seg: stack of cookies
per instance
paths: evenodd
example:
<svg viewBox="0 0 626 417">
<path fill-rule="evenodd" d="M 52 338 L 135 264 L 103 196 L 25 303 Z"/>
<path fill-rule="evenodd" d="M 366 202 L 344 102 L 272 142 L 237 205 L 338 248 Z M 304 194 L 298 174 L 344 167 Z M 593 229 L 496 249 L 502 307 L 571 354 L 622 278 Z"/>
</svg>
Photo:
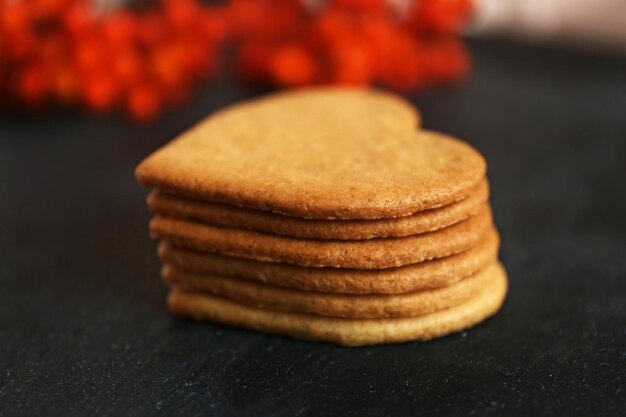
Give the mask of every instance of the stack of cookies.
<svg viewBox="0 0 626 417">
<path fill-rule="evenodd" d="M 321 88 L 283 93 L 239 104 L 216 113 L 145 159 L 135 171 L 139 182 L 153 189 L 147 201 L 154 216 L 150 224 L 150 234 L 161 241 L 158 252 L 163 263 L 162 276 L 169 287 L 168 308 L 176 315 L 306 339 L 337 343 L 349 346 L 431 339 L 467 328 L 495 313 L 503 302 L 507 287 L 506 273 L 497 259 L 499 239 L 492 222 L 485 162 L 478 152 L 465 143 L 442 134 L 421 129 L 419 115 L 411 105 L 396 96 L 372 90 Z"/>
</svg>

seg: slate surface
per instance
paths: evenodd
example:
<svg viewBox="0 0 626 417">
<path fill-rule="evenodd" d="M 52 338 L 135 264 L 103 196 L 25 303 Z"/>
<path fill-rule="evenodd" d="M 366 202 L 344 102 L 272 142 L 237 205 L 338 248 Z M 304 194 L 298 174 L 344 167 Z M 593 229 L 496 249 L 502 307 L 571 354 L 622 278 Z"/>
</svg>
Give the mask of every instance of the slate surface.
<svg viewBox="0 0 626 417">
<path fill-rule="evenodd" d="M 213 109 L 256 93 L 223 82 L 205 91 L 191 106 L 169 114 L 152 127 L 132 127 L 118 119 L 91 119 L 65 112 L 35 116 L 4 112 L 0 122 L 0 416 L 118 416 L 199 415 L 242 416 L 515 415 L 600 416 L 625 415 L 626 319 L 626 62 L 620 59 L 474 40 L 475 72 L 467 85 L 418 94 L 415 98 L 423 113 L 426 126 L 463 137 L 485 154 L 490 166 L 495 217 L 503 237 L 502 258 L 510 274 L 510 294 L 502 313 L 475 329 L 432 342 L 354 349 L 307 343 L 207 324 L 201 325 L 170 318 L 163 305 L 165 290 L 159 280 L 155 244 L 147 238 L 148 215 L 143 201 L 147 191 L 134 183 L 132 168 L 146 154 Z"/>
</svg>

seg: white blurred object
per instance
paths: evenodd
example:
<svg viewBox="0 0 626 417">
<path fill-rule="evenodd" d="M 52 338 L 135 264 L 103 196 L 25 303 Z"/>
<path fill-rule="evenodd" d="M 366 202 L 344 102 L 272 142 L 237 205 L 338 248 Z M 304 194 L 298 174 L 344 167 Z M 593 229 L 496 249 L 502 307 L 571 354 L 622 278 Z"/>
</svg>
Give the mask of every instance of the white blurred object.
<svg viewBox="0 0 626 417">
<path fill-rule="evenodd" d="M 504 34 L 539 41 L 552 41 L 589 46 L 597 46 L 626 51 L 626 0 L 476 0 L 476 15 L 470 33 L 483 34 Z"/>
</svg>

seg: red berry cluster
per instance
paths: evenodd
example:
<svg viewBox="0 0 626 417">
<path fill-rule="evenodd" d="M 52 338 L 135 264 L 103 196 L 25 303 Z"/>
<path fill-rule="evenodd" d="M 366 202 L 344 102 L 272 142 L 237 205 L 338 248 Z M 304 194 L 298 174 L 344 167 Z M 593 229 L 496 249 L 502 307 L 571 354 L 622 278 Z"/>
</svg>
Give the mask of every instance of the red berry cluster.
<svg viewBox="0 0 626 417">
<path fill-rule="evenodd" d="M 103 7 L 108 3 L 94 0 L 0 0 L 0 99 L 38 108 L 52 103 L 72 106 L 83 105 L 98 113 L 122 107 L 136 121 L 151 121 L 164 107 L 185 101 L 195 85 L 215 74 L 222 47 L 227 43 L 233 47 L 237 73 L 246 80 L 288 86 L 322 83 L 367 84 L 375 83 L 402 90 L 461 79 L 467 72 L 470 58 L 456 35 L 471 13 L 471 0 L 230 0 L 213 7 L 198 0 L 157 0 L 141 2 L 141 8 Z"/>
<path fill-rule="evenodd" d="M 248 79 L 288 86 L 317 83 L 368 84 L 374 83 L 400 90 L 405 90 L 462 79 L 467 73 L 469 65 L 469 55 L 457 35 L 472 11 L 472 0 L 340 0 L 314 1 L 290 0 L 232 0 L 233 18 L 244 32 L 239 33 L 238 64 L 239 73 Z"/>
<path fill-rule="evenodd" d="M 124 108 L 131 117 L 138 121 L 150 121 L 167 105 L 178 103 L 186 99 L 195 83 L 212 75 L 215 71 L 217 47 L 224 37 L 226 28 L 220 18 L 221 10 L 202 6 L 195 0 L 160 0 L 150 7 L 135 11 L 120 8 L 100 11 L 95 7 L 97 2 L 86 0 L 0 0 L 0 96 L 36 108 L 52 103 L 67 105 L 81 104 L 96 112 L 107 112 L 115 108 Z"/>
</svg>

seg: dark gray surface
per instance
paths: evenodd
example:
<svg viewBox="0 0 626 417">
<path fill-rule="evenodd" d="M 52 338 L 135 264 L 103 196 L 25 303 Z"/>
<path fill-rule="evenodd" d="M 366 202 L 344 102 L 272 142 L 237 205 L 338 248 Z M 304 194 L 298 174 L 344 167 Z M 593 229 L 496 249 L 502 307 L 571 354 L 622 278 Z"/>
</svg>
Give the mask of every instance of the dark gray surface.
<svg viewBox="0 0 626 417">
<path fill-rule="evenodd" d="M 468 85 L 417 95 L 427 126 L 463 137 L 483 152 L 488 160 L 496 222 L 503 236 L 502 259 L 510 274 L 510 293 L 501 314 L 472 330 L 432 342 L 354 349 L 307 343 L 208 324 L 200 325 L 172 318 L 166 313 L 154 243 L 148 240 L 144 190 L 133 179 L 133 167 L 144 156 L 209 111 L 252 94 L 224 83 L 212 87 L 187 108 L 168 115 L 154 127 L 132 127 L 117 119 L 90 119 L 67 113 L 36 116 L 3 114 L 0 122 L 0 416 L 91 416 L 218 415 L 222 416 L 429 415 L 624 415 L 626 348 L 626 64 L 620 60 L 494 43 L 475 42 L 476 69 Z"/>
</svg>

